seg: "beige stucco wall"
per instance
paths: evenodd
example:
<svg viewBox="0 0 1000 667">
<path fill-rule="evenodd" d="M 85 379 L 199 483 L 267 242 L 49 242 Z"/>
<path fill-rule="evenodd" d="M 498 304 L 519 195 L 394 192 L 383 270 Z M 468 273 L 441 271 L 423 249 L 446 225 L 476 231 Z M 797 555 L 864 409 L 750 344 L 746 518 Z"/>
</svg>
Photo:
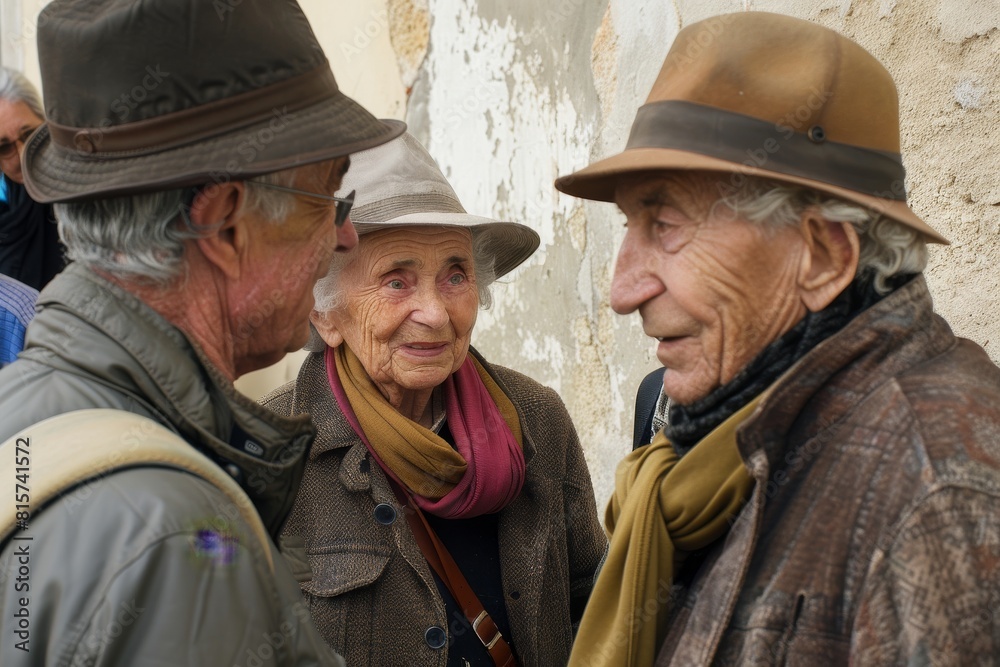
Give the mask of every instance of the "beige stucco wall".
<svg viewBox="0 0 1000 667">
<path fill-rule="evenodd" d="M 996 270 L 1000 233 L 1000 171 L 996 126 L 1000 120 L 1000 2 L 993 0 L 695 0 L 640 2 L 633 0 L 357 0 L 351 3 L 306 0 L 302 2 L 345 90 L 379 115 L 405 118 L 441 164 L 470 211 L 531 224 L 542 235 L 542 248 L 514 276 L 495 287 L 496 305 L 480 317 L 473 343 L 494 361 L 516 368 L 559 390 L 575 420 L 593 472 L 600 502 L 610 493 L 615 462 L 629 449 L 634 391 L 640 378 L 657 364 L 650 341 L 643 336 L 637 316 L 620 317 L 610 311 L 607 294 L 623 220 L 612 205 L 581 202 L 556 193 L 552 179 L 623 147 L 635 109 L 643 100 L 679 27 L 724 11 L 765 10 L 809 18 L 851 36 L 882 60 L 898 81 L 904 129 L 903 150 L 912 207 L 955 243 L 932 250 L 929 280 L 938 308 L 958 332 L 984 345 L 995 360 L 1000 359 L 1000 279 Z M 37 81 L 33 22 L 41 0 L 0 0 L 1 56 L 5 64 L 21 65 Z M 295 360 L 240 385 L 254 396 L 292 376 Z"/>
</svg>

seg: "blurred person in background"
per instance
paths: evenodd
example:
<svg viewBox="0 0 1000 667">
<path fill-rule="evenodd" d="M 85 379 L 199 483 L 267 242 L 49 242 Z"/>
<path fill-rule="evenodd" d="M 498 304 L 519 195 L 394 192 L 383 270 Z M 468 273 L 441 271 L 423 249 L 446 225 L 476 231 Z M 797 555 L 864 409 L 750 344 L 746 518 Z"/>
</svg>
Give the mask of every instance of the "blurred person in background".
<svg viewBox="0 0 1000 667">
<path fill-rule="evenodd" d="M 25 190 L 20 154 L 30 135 L 43 124 L 45 116 L 39 95 L 33 85 L 19 72 L 6 67 L 0 67 L 0 185 L 0 273 L 40 290 L 65 266 L 64 250 L 59 240 L 58 232 L 51 206 L 37 202 Z"/>
<path fill-rule="evenodd" d="M 16 280 L 0 274 L 0 367 L 5 365 L 15 360 L 17 355 L 24 347 L 25 332 L 28 324 L 34 315 L 34 305 L 38 296 L 38 291 Z"/>
</svg>

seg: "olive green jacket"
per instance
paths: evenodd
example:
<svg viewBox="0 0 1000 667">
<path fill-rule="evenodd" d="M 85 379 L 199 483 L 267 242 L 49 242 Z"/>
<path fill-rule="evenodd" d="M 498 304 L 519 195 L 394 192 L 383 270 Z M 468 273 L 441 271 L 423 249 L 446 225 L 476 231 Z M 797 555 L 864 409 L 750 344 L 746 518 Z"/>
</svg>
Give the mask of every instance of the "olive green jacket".
<svg viewBox="0 0 1000 667">
<path fill-rule="evenodd" d="M 0 547 L 0 665 L 11 666 L 144 666 L 181 665 L 198 667 L 342 665 L 317 635 L 288 566 L 269 543 L 278 572 L 271 574 L 262 545 L 222 491 L 200 478 L 173 469 L 141 467 L 108 474 L 74 488 L 46 507 L 32 507 L 27 529 Z M 40 310 L 28 330 L 26 350 L 17 361 L 0 370 L 0 442 L 47 417 L 84 408 L 120 408 L 149 418 L 172 430 L 229 471 L 249 495 L 273 537 L 278 532 L 289 509 L 314 432 L 307 420 L 280 418 L 240 395 L 204 359 L 179 331 L 130 294 L 75 264 L 54 279 L 39 297 Z M 118 445 L 125 450 L 143 433 L 124 432 Z M 45 447 L 37 439 L 29 447 Z"/>
</svg>

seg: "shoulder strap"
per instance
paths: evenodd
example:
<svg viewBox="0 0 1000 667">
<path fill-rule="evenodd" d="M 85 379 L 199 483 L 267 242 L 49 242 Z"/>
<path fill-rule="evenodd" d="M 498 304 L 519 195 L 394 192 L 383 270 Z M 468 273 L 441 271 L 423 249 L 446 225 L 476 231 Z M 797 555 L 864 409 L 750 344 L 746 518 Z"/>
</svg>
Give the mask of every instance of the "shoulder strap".
<svg viewBox="0 0 1000 667">
<path fill-rule="evenodd" d="M 8 500 L 0 504 L 0 543 L 18 529 L 29 525 L 31 512 L 41 508 L 50 500 L 80 483 L 125 468 L 148 465 L 166 466 L 189 472 L 214 485 L 233 502 L 261 545 L 271 572 L 275 570 L 268 534 L 251 500 L 239 485 L 217 465 L 176 434 L 150 419 L 126 411 L 107 409 L 88 409 L 61 414 L 30 426 L 0 445 L 0 497 Z"/>
<path fill-rule="evenodd" d="M 471 587 L 447 549 L 434 532 L 423 513 L 405 490 L 394 480 L 389 480 L 392 486 L 418 544 L 429 564 L 451 593 L 471 624 L 473 630 L 497 667 L 518 667 L 518 663 L 511 648 Z"/>
<path fill-rule="evenodd" d="M 633 449 L 650 442 L 650 432 L 652 425 L 653 414 L 663 386 L 663 377 L 664 369 L 660 368 L 646 375 L 640 384 L 636 397 L 635 406 L 633 441 Z"/>
</svg>

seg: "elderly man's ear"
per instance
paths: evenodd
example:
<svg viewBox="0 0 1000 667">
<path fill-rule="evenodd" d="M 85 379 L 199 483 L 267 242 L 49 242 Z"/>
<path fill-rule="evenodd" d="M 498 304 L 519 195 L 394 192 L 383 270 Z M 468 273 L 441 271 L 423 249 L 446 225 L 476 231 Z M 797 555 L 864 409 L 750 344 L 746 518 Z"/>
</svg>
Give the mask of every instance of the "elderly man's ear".
<svg viewBox="0 0 1000 667">
<path fill-rule="evenodd" d="M 344 340 L 335 322 L 331 312 L 320 312 L 313 310 L 310 316 L 310 320 L 322 339 L 326 342 L 329 347 L 338 347 Z"/>
<path fill-rule="evenodd" d="M 798 285 L 801 299 L 810 312 L 817 312 L 827 307 L 853 280 L 856 274 L 859 260 L 859 238 L 854 226 L 846 222 L 832 222 L 818 215 L 817 211 L 809 209 L 804 213 L 800 222 L 800 229 L 805 245 L 799 268 Z"/>
<path fill-rule="evenodd" d="M 216 228 L 212 234 L 199 238 L 194 241 L 207 261 L 229 278 L 234 279 L 239 278 L 246 263 L 242 256 L 247 249 L 250 231 L 245 216 L 238 215 L 245 195 L 245 185 L 237 180 L 229 183 L 210 185 L 199 190 L 192 203 L 189 213 L 191 221 L 196 228 Z"/>
</svg>

